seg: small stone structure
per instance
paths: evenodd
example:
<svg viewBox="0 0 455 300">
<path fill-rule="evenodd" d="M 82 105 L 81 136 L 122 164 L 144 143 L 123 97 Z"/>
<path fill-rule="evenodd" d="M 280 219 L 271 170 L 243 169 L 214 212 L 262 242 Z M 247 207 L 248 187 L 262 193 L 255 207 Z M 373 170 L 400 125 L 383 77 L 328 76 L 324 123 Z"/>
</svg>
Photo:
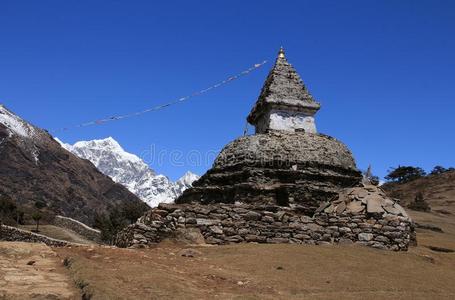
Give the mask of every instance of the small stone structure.
<svg viewBox="0 0 455 300">
<path fill-rule="evenodd" d="M 24 230 L 18 228 L 5 225 L 0 225 L 0 241 L 16 241 L 38 243 L 43 243 L 50 246 L 62 247 L 71 244 L 71 243 L 61 240 L 50 238 L 46 236 L 28 231 Z"/>
<path fill-rule="evenodd" d="M 83 223 L 71 218 L 60 216 L 56 216 L 54 220 L 54 225 L 68 229 L 73 231 L 77 233 L 83 237 L 89 240 L 96 241 L 94 242 L 100 243 L 101 241 L 101 233 L 100 231 L 90 227 Z"/>
<path fill-rule="evenodd" d="M 315 244 L 340 243 L 355 243 L 382 249 L 397 250 L 406 250 L 415 239 L 413 223 L 401 206 L 392 199 L 388 198 L 381 189 L 363 180 L 351 153 L 343 143 L 330 136 L 316 133 L 314 116 L 321 106 L 311 96 L 293 67 L 287 61 L 281 48 L 275 64 L 268 76 L 260 95 L 247 120 L 256 127 L 256 134 L 239 138 L 227 145 L 215 160 L 213 167 L 180 196 L 173 205 L 162 205 L 149 211 L 134 224 L 127 227 L 117 235 L 115 243 L 122 247 L 138 247 L 151 245 L 170 237 L 177 237 L 181 232 L 199 230 L 207 244 L 223 244 L 245 242 Z"/>
</svg>

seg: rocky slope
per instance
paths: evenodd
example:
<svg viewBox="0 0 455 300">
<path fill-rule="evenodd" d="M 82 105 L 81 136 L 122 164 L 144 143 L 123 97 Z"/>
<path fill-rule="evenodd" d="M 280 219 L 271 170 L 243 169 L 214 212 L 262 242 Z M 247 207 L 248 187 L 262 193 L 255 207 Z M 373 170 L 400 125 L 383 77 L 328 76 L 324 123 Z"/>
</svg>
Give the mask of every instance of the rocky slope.
<svg viewBox="0 0 455 300">
<path fill-rule="evenodd" d="M 387 183 L 382 186 L 385 191 L 391 196 L 400 199 L 403 206 L 407 206 L 414 200 L 417 193 L 422 192 L 425 200 L 429 203 L 432 211 L 450 215 L 455 214 L 455 171 L 449 171 L 444 173 L 435 175 L 430 175 L 405 183 Z"/>
<path fill-rule="evenodd" d="M 110 177 L 116 182 L 122 184 L 150 206 L 154 207 L 161 203 L 169 203 L 182 194 L 184 190 L 190 187 L 193 182 L 200 177 L 190 172 L 188 172 L 177 181 L 173 182 L 164 175 L 158 174 L 153 170 L 141 159 L 137 156 L 127 152 L 120 146 L 118 142 L 111 137 L 102 140 L 82 141 L 78 142 L 73 145 L 63 143 L 57 139 L 63 147 L 80 157 L 91 161 L 101 172 Z"/>
<path fill-rule="evenodd" d="M 37 209 L 36 207 L 44 206 L 41 210 L 45 216 L 57 214 L 71 217 L 88 224 L 92 223 L 96 212 L 104 213 L 128 200 L 140 203 L 140 199 L 121 185 L 115 183 L 107 176 L 103 174 L 89 161 L 81 159 L 60 146 L 49 133 L 26 122 L 0 104 L 0 194 L 10 197 L 24 210 L 29 214 Z"/>
</svg>

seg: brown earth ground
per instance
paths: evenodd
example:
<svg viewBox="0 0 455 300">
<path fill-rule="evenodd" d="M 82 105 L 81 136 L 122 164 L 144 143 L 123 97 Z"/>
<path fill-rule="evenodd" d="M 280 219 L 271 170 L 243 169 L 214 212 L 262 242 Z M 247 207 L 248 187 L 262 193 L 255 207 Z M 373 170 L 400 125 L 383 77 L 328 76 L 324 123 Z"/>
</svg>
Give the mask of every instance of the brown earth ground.
<svg viewBox="0 0 455 300">
<path fill-rule="evenodd" d="M 419 246 L 402 253 L 371 249 L 366 247 L 344 245 L 330 246 L 243 244 L 224 246 L 189 246 L 165 242 L 152 249 L 133 250 L 91 245 L 60 248 L 51 248 L 38 244 L 12 243 L 0 243 L 0 299 L 60 299 L 70 298 L 102 299 L 324 299 L 455 299 L 455 253 L 436 252 L 427 246 L 435 246 L 455 250 L 455 217 L 442 214 L 410 212 L 417 222 L 435 225 L 443 229 L 445 233 L 416 229 Z M 192 257 L 182 257 L 181 250 L 190 248 L 199 251 Z M 26 264 L 31 260 L 37 261 L 32 267 Z M 67 268 L 62 267 L 64 260 Z"/>
<path fill-rule="evenodd" d="M 442 233 L 418 229 L 419 246 L 402 253 L 377 250 L 359 246 L 326 246 L 243 244 L 224 246 L 206 246 L 190 247 L 200 252 L 193 257 L 182 257 L 179 252 L 188 246 L 165 242 L 154 248 L 139 250 L 110 248 L 106 247 L 77 247 L 54 249 L 62 259 L 69 258 L 69 272 L 71 277 L 83 287 L 83 292 L 97 299 L 307 299 L 455 299 L 455 253 L 444 253 L 431 250 L 426 246 L 434 246 L 455 249 L 455 219 L 428 213 L 413 213 L 414 218 L 421 223 L 430 223 L 441 227 L 446 232 Z"/>
<path fill-rule="evenodd" d="M 37 244 L 14 242 L 0 242 L 0 299 L 80 299 L 80 292 L 76 287 L 54 251 L 50 248 L 43 244 Z"/>
</svg>

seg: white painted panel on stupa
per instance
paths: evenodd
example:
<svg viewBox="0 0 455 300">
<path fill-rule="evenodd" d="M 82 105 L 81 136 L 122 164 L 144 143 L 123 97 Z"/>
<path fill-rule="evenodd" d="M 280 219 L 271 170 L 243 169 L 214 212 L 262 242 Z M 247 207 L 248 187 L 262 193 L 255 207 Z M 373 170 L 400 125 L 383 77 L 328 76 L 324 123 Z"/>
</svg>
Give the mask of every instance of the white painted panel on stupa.
<svg viewBox="0 0 455 300">
<path fill-rule="evenodd" d="M 302 113 L 291 113 L 283 111 L 271 111 L 269 119 L 269 128 L 272 130 L 289 131 L 293 132 L 297 130 L 304 130 L 305 132 L 316 133 L 316 128 L 314 118 L 313 116 L 306 115 Z"/>
</svg>

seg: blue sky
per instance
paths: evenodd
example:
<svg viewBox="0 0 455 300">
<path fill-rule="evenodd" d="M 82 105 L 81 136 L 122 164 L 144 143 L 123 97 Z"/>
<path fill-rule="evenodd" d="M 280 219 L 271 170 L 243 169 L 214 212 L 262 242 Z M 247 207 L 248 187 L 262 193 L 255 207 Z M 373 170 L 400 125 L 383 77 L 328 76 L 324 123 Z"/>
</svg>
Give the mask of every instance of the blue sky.
<svg viewBox="0 0 455 300">
<path fill-rule="evenodd" d="M 416 165 L 428 170 L 435 165 L 454 166 L 455 132 L 455 1 L 447 1 L 158 1 L 16 1 L 0 0 L 0 101 L 16 113 L 40 127 L 52 130 L 114 115 L 137 111 L 186 95 L 210 85 L 265 59 L 270 61 L 265 67 L 231 84 L 185 103 L 164 110 L 117 122 L 56 133 L 59 138 L 68 142 L 113 136 L 128 151 L 141 155 L 159 172 L 175 179 L 188 170 L 201 174 L 211 165 L 210 154 L 242 134 L 247 114 L 256 100 L 263 82 L 280 46 L 285 46 L 288 59 L 298 71 L 314 97 L 323 104 L 317 116 L 318 131 L 334 136 L 346 143 L 354 153 L 358 166 L 363 169 L 371 163 L 376 174 L 384 176 L 388 168 L 400 164 Z M 161 163 L 150 156 L 151 149 L 166 155 Z M 184 157 L 194 158 L 195 151 L 209 157 L 198 163 Z M 169 162 L 169 154 L 173 150 L 176 157 L 177 163 Z"/>
</svg>

